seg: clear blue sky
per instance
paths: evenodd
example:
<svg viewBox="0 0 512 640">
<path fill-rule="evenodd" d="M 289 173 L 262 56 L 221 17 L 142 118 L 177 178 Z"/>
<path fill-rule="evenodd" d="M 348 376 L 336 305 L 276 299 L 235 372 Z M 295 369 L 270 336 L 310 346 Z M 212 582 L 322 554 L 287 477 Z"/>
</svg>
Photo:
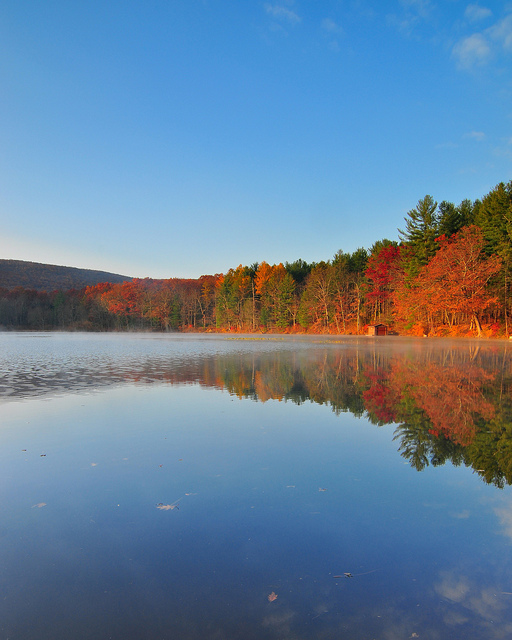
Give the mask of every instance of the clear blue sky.
<svg viewBox="0 0 512 640">
<path fill-rule="evenodd" d="M 458 204 L 463 198 L 478 199 L 500 182 L 512 180 L 512 2 L 491 1 L 472 3 L 459 0 L 143 0 L 4 0 L 0 4 L 0 257 L 114 271 L 136 277 L 190 277 L 223 272 L 242 263 L 328 260 L 340 249 L 349 253 L 383 238 L 397 239 L 405 214 L 426 194 Z"/>
</svg>

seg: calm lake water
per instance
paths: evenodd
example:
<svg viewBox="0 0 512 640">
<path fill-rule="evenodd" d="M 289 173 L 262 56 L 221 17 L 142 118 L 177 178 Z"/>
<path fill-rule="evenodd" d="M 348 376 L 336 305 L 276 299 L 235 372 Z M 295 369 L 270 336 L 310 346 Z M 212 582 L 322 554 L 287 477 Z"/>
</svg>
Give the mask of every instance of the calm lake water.
<svg viewBox="0 0 512 640">
<path fill-rule="evenodd" d="M 162 639 L 191 640 L 296 640 L 503 639 L 512 637 L 512 369 L 509 344 L 365 338 L 332 339 L 156 335 L 1 333 L 0 338 L 0 640 Z"/>
</svg>

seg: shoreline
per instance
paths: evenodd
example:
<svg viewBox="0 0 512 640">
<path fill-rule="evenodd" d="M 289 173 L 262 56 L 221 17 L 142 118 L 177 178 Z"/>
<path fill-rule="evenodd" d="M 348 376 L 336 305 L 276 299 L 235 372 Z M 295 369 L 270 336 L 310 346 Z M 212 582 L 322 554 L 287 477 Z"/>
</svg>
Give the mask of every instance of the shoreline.
<svg viewBox="0 0 512 640">
<path fill-rule="evenodd" d="M 94 331 L 78 329 L 9 329 L 0 327 L 0 335 L 18 334 L 55 335 L 81 335 L 140 336 L 165 338 L 178 337 L 193 339 L 201 338 L 206 339 L 223 339 L 233 341 L 244 341 L 281 342 L 288 341 L 332 344 L 353 343 L 358 342 L 388 345 L 395 343 L 420 343 L 424 344 L 453 342 L 460 344 L 465 342 L 477 345 L 506 345 L 512 337 L 506 338 L 479 336 L 420 336 L 397 334 L 382 336 L 375 336 L 364 334 L 301 333 L 243 332 L 205 331 L 195 331 L 191 330 L 181 331 L 129 330 Z"/>
</svg>

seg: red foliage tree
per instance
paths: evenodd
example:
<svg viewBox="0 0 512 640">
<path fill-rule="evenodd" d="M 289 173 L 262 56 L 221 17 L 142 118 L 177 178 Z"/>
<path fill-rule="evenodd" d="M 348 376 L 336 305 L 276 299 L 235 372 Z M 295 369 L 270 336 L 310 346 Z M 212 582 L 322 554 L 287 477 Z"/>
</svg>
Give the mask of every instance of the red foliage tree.
<svg viewBox="0 0 512 640">
<path fill-rule="evenodd" d="M 484 239 L 481 229 L 475 226 L 463 227 L 460 232 L 448 239 L 443 236 L 437 239 L 440 249 L 418 275 L 417 280 L 416 295 L 422 297 L 420 301 L 427 311 L 431 320 L 437 315 L 443 314 L 443 319 L 452 322 L 457 315 L 470 318 L 473 323 L 479 336 L 481 335 L 480 313 L 491 305 L 496 302 L 496 297 L 487 290 L 488 281 L 500 270 L 501 260 L 496 254 L 488 257 L 484 254 Z"/>
<path fill-rule="evenodd" d="M 390 300 L 397 276 L 400 272 L 400 265 L 401 251 L 399 246 L 389 245 L 384 247 L 369 258 L 367 267 L 365 273 L 368 283 L 369 289 L 367 293 L 367 297 L 373 308 L 374 321 L 379 314 L 389 312 L 389 306 L 388 301 Z"/>
</svg>

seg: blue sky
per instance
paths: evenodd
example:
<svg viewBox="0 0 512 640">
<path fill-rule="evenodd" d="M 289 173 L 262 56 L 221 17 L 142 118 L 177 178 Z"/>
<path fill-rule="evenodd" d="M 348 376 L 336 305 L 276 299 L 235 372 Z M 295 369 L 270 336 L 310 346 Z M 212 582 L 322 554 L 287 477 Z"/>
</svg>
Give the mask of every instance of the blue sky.
<svg viewBox="0 0 512 640">
<path fill-rule="evenodd" d="M 482 197 L 499 182 L 512 180 L 512 2 L 472 2 L 460 0 L 148 0 L 61 1 L 4 0 L 0 5 L 0 257 L 106 270 L 138 277 L 190 277 L 223 272 L 242 263 L 328 260 L 340 249 L 349 253 L 383 238 L 397 239 L 405 215 L 424 195 L 455 202 Z"/>
</svg>

